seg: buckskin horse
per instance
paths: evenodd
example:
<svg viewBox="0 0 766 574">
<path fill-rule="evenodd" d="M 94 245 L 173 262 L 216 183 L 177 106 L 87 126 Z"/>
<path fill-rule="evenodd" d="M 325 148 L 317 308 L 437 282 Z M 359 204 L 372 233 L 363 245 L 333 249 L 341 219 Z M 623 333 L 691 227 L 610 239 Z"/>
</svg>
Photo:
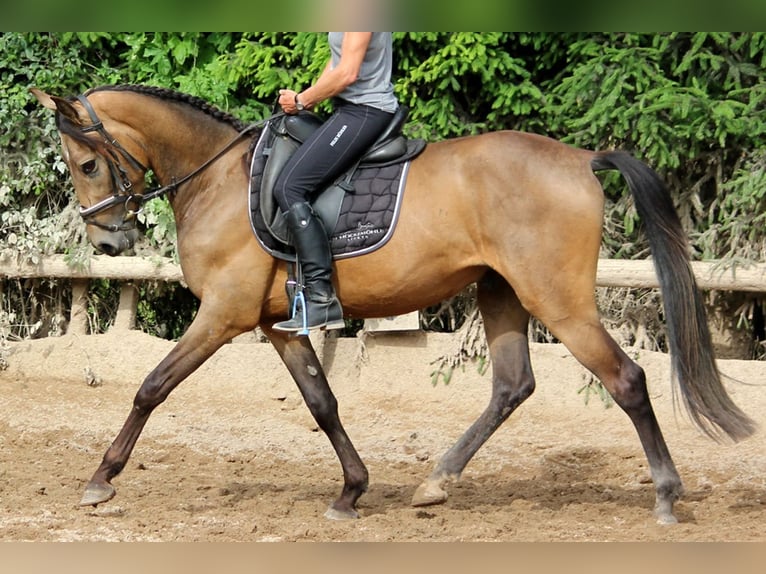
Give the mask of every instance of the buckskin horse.
<svg viewBox="0 0 766 574">
<path fill-rule="evenodd" d="M 650 402 L 643 370 L 614 342 L 601 323 L 594 298 L 597 262 L 602 235 L 604 195 L 595 171 L 619 170 L 629 186 L 649 241 L 662 292 L 674 379 L 691 419 L 712 438 L 744 439 L 755 431 L 755 423 L 734 404 L 723 386 L 715 362 L 706 315 L 689 262 L 688 243 L 669 194 L 656 172 L 626 152 L 580 150 L 538 134 L 503 131 L 431 143 L 410 165 L 396 231 L 384 246 L 368 254 L 335 261 L 337 290 L 347 315 L 360 318 L 390 316 L 425 308 L 458 293 L 475 282 L 492 365 L 492 391 L 488 406 L 442 458 L 413 495 L 413 506 L 444 503 L 448 481 L 457 479 L 477 450 L 535 389 L 526 329 L 532 315 L 541 321 L 604 386 L 633 422 L 646 455 L 656 491 L 655 515 L 660 523 L 677 522 L 672 509 L 683 488 Z M 336 519 L 357 517 L 356 502 L 368 487 L 368 471 L 340 422 L 336 400 L 308 337 L 274 331 L 271 325 L 289 315 L 286 265 L 265 251 L 253 235 L 248 214 L 248 176 L 244 161 L 251 144 L 240 121 L 194 96 L 147 86 L 101 86 L 75 98 L 54 97 L 32 88 L 41 105 L 55 111 L 63 150 L 90 240 L 98 250 L 114 256 L 131 247 L 136 239 L 135 212 L 142 202 L 158 193 L 146 190 L 144 172 L 150 168 L 168 195 L 176 219 L 178 252 L 185 281 L 201 302 L 194 321 L 169 354 L 144 378 L 126 421 L 86 487 L 81 505 L 99 505 L 116 495 L 111 480 L 122 471 L 150 414 L 176 387 L 227 341 L 260 325 L 292 375 L 313 417 L 328 437 L 343 467 L 343 489 L 325 515 Z"/>
</svg>

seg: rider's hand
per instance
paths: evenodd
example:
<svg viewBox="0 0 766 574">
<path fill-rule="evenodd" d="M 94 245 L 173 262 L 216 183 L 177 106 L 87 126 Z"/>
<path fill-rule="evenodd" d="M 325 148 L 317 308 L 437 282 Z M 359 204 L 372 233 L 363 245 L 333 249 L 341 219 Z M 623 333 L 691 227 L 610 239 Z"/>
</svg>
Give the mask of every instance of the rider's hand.
<svg viewBox="0 0 766 574">
<path fill-rule="evenodd" d="M 297 114 L 298 110 L 296 106 L 296 97 L 297 93 L 295 91 L 287 89 L 280 89 L 278 102 L 284 112 L 288 114 Z"/>
</svg>

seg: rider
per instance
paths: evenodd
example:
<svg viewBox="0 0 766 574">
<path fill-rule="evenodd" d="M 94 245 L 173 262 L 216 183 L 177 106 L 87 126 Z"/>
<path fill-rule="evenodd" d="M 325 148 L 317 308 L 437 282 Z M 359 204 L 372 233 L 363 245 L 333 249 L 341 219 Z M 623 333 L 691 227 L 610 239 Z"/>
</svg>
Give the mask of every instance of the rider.
<svg viewBox="0 0 766 574">
<path fill-rule="evenodd" d="M 392 34 L 388 32 L 332 32 L 327 35 L 332 56 L 314 84 L 299 93 L 288 89 L 279 90 L 279 104 L 286 113 L 295 114 L 332 97 L 333 113 L 299 148 L 286 163 L 274 186 L 275 198 L 282 212 L 286 212 L 286 220 L 302 271 L 304 287 L 304 303 L 291 319 L 274 324 L 273 329 L 293 332 L 302 331 L 305 319 L 308 328 L 344 328 L 343 312 L 332 283 L 332 255 L 327 232 L 313 211 L 309 202 L 319 190 L 352 165 L 386 128 L 398 106 L 391 81 L 392 61 Z"/>
</svg>

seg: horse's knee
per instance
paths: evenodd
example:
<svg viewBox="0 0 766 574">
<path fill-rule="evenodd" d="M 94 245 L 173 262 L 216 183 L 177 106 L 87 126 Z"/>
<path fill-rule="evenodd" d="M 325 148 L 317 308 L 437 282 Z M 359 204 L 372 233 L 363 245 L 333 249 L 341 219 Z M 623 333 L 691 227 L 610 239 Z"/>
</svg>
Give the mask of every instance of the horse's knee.
<svg viewBox="0 0 766 574">
<path fill-rule="evenodd" d="M 639 410 L 646 407 L 649 403 L 645 372 L 639 365 L 632 361 L 625 361 L 621 366 L 613 382 L 607 387 L 615 401 L 621 408 L 627 412 Z"/>
<path fill-rule="evenodd" d="M 163 391 L 162 381 L 152 372 L 144 381 L 134 397 L 133 405 L 136 410 L 143 412 L 151 412 L 167 398 L 167 393 Z"/>
<path fill-rule="evenodd" d="M 306 393 L 304 396 L 305 403 L 322 430 L 326 431 L 332 427 L 338 417 L 338 405 L 337 400 L 331 392 L 326 393 Z"/>
</svg>

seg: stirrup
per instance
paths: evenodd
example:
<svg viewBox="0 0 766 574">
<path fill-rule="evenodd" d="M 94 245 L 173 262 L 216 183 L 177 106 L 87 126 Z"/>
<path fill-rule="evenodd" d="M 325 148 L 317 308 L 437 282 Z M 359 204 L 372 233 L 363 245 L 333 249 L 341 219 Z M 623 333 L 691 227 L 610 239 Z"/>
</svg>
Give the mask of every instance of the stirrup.
<svg viewBox="0 0 766 574">
<path fill-rule="evenodd" d="M 329 330 L 345 328 L 345 323 L 342 317 L 342 308 L 339 301 L 335 297 L 325 305 L 316 301 L 311 301 L 307 299 L 303 291 L 299 290 L 295 294 L 292 307 L 292 315 L 290 319 L 275 324 L 271 327 L 276 330 L 295 333 L 300 336 L 308 336 L 311 329 L 318 329 Z M 313 325 L 309 325 L 309 318 L 311 315 L 311 306 L 321 309 L 320 313 L 324 313 L 324 320 L 320 320 Z M 332 319 L 328 317 L 327 311 L 336 305 L 341 315 L 341 319 Z M 315 315 L 314 320 L 318 319 Z"/>
<path fill-rule="evenodd" d="M 304 336 L 308 335 L 311 329 L 340 329 L 345 327 L 342 307 L 336 295 L 329 279 L 327 279 L 327 285 L 323 285 L 323 277 L 315 277 L 312 285 L 307 287 L 304 279 L 303 270 L 300 260 L 296 258 L 294 268 L 288 267 L 288 277 L 285 285 L 288 297 L 292 302 L 290 319 L 273 324 L 272 329 L 293 333 Z"/>
<path fill-rule="evenodd" d="M 297 335 L 308 336 L 309 334 L 307 315 L 307 304 L 303 289 L 300 289 L 296 294 L 293 301 L 291 321 L 295 321 L 298 310 L 298 306 L 299 302 L 301 306 L 301 318 L 302 328 L 297 333 Z"/>
<path fill-rule="evenodd" d="M 298 289 L 294 294 L 290 318 L 286 320 L 274 324 L 272 328 L 276 330 L 288 332 L 294 332 L 298 335 L 308 336 L 309 332 L 307 321 L 307 314 L 305 313 L 306 303 L 306 299 L 302 289 Z M 300 304 L 301 316 L 298 318 L 299 303 Z M 296 327 L 296 321 L 300 321 L 301 325 Z"/>
</svg>

